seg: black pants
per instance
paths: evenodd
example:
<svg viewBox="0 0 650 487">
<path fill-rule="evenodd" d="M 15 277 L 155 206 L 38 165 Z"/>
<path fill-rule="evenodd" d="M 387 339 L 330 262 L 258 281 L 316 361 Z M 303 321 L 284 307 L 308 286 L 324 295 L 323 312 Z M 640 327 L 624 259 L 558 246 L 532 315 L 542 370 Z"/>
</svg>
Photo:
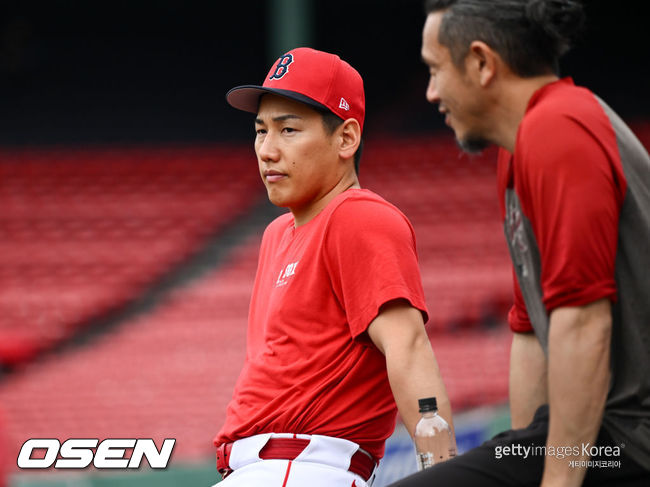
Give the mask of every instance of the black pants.
<svg viewBox="0 0 650 487">
<path fill-rule="evenodd" d="M 526 429 L 512 430 L 501 433 L 483 444 L 457 457 L 394 483 L 390 487 L 517 487 L 540 486 L 544 463 L 544 451 L 548 429 L 548 406 L 542 406 L 537 411 L 532 423 Z M 607 455 L 605 449 L 601 449 L 602 455 L 590 458 L 592 465 L 588 469 L 582 486 L 650 487 L 650 470 L 644 469 L 625 455 L 624 447 L 619 449 L 620 456 L 613 456 L 611 449 Z M 610 446 L 617 446 L 602 428 L 595 445 Z M 564 457 L 568 462 L 579 462 L 575 454 L 566 453 Z"/>
</svg>

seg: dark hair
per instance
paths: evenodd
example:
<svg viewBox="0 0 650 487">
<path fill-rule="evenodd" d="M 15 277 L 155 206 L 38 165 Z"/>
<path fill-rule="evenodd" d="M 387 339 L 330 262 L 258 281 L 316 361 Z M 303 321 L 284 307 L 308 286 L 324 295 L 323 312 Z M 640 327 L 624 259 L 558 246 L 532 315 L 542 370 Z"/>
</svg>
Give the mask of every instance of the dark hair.
<svg viewBox="0 0 650 487">
<path fill-rule="evenodd" d="M 559 58 L 569 50 L 574 39 L 579 35 L 584 24 L 585 17 L 582 5 L 578 0 L 425 0 L 425 10 L 427 14 L 444 10 L 438 41 L 449 48 L 452 59 L 456 66 L 461 67 L 470 45 L 475 40 L 483 41 L 496 51 L 515 73 L 522 77 L 530 77 L 550 73 L 559 74 Z"/>
<path fill-rule="evenodd" d="M 326 131 L 329 135 L 333 134 L 336 129 L 345 121 L 337 115 L 332 112 L 328 110 L 329 111 L 322 111 L 323 124 Z M 359 169 L 360 163 L 363 147 L 363 139 L 354 155 L 354 164 L 356 173 L 359 174 Z"/>
</svg>

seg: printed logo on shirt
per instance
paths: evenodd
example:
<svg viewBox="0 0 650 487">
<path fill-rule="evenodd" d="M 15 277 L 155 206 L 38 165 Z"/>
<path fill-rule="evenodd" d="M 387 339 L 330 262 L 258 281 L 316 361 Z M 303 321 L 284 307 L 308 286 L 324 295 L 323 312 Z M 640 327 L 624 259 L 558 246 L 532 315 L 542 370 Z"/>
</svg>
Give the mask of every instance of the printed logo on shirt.
<svg viewBox="0 0 650 487">
<path fill-rule="evenodd" d="M 285 285 L 288 283 L 288 279 L 294 276 L 296 271 L 297 266 L 299 261 L 292 263 L 288 264 L 285 268 L 281 270 L 276 281 L 275 287 L 280 287 Z"/>
<path fill-rule="evenodd" d="M 514 263 L 519 275 L 527 278 L 528 270 L 521 256 L 528 252 L 528 246 L 526 242 L 526 237 L 522 212 L 515 199 L 513 198 L 507 200 L 506 223 L 507 235 L 511 248 L 514 252 L 513 257 Z"/>
</svg>

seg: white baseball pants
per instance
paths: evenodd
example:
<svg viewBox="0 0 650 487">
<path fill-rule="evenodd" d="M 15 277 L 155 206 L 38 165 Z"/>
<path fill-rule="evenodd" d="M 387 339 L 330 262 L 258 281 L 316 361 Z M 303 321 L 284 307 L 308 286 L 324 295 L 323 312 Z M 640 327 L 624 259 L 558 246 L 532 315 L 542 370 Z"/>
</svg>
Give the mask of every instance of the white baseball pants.
<svg viewBox="0 0 650 487">
<path fill-rule="evenodd" d="M 373 477 L 368 483 L 358 475 L 347 470 L 352 457 L 359 447 L 356 443 L 342 439 L 316 435 L 296 435 L 300 438 L 310 439 L 308 446 L 293 460 L 264 460 L 259 458 L 259 453 L 271 437 L 294 437 L 290 434 L 262 434 L 236 441 L 233 445 L 229 461 L 230 466 L 234 471 L 222 481 L 218 483 L 216 487 L 352 487 L 370 487 Z"/>
</svg>

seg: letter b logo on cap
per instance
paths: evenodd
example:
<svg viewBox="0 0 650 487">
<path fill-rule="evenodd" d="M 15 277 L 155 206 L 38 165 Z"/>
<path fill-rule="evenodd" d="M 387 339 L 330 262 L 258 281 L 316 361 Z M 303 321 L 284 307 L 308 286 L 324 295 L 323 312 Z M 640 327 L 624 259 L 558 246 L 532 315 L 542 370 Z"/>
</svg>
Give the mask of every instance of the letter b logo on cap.
<svg viewBox="0 0 650 487">
<path fill-rule="evenodd" d="M 277 79 L 281 79 L 288 71 L 289 66 L 293 61 L 293 55 L 288 53 L 279 58 L 279 59 L 274 72 L 269 78 L 270 80 Z"/>
</svg>

